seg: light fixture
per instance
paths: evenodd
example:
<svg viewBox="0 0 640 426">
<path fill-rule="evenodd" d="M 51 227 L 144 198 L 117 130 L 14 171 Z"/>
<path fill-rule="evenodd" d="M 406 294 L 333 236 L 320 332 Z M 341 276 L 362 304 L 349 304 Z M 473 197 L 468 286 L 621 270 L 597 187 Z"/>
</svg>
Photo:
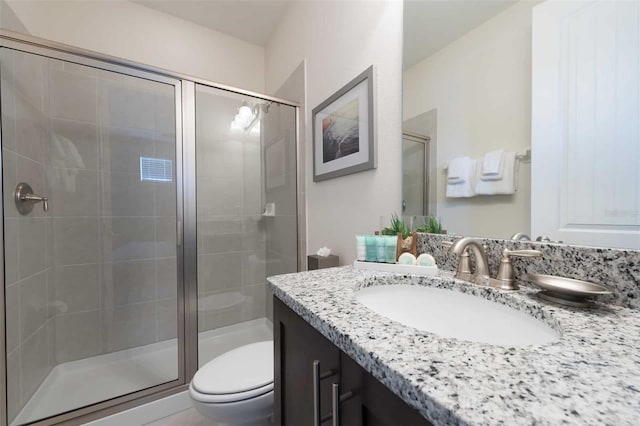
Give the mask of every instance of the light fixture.
<svg viewBox="0 0 640 426">
<path fill-rule="evenodd" d="M 236 132 L 247 132 L 252 129 L 253 125 L 256 121 L 258 117 L 258 109 L 250 103 L 246 101 L 243 101 L 242 105 L 239 107 L 238 112 L 235 116 L 230 126 L 230 130 Z"/>
<path fill-rule="evenodd" d="M 246 103 L 242 103 L 244 104 L 239 108 L 238 116 L 245 118 L 252 118 L 253 116 L 253 111 L 251 107 L 249 107 Z"/>
</svg>

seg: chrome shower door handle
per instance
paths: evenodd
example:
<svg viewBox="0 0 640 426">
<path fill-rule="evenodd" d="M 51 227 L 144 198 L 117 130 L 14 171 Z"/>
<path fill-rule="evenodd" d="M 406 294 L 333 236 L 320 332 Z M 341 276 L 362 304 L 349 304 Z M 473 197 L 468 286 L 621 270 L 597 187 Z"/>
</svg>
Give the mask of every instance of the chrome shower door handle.
<svg viewBox="0 0 640 426">
<path fill-rule="evenodd" d="M 43 208 L 44 212 L 48 212 L 48 198 L 44 196 L 40 196 L 33 193 L 32 187 L 26 183 L 19 183 L 16 188 L 14 196 L 17 210 L 23 215 L 29 214 L 33 209 L 34 204 L 41 202 L 43 203 Z"/>
</svg>

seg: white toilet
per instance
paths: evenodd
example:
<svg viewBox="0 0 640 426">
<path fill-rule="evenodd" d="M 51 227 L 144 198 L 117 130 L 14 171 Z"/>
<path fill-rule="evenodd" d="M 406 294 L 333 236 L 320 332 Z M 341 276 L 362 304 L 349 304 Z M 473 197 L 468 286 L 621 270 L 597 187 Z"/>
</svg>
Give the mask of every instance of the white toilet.
<svg viewBox="0 0 640 426">
<path fill-rule="evenodd" d="M 189 388 L 190 396 L 195 407 L 200 413 L 215 422 L 216 426 L 254 426 L 271 425 L 271 419 L 273 412 L 273 383 L 274 377 L 273 350 L 273 341 L 269 340 L 242 346 L 225 353 L 210 361 L 196 372 Z"/>
</svg>

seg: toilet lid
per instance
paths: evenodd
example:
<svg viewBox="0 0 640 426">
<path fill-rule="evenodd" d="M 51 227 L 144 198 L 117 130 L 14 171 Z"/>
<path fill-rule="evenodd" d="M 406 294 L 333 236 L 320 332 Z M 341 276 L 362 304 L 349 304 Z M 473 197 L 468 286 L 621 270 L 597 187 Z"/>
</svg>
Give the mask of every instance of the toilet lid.
<svg viewBox="0 0 640 426">
<path fill-rule="evenodd" d="M 268 340 L 239 347 L 223 354 L 209 362 L 197 371 L 192 381 L 193 388 L 201 394 L 214 395 L 234 394 L 241 393 L 251 394 L 253 390 L 262 392 L 274 382 L 273 340 Z"/>
</svg>

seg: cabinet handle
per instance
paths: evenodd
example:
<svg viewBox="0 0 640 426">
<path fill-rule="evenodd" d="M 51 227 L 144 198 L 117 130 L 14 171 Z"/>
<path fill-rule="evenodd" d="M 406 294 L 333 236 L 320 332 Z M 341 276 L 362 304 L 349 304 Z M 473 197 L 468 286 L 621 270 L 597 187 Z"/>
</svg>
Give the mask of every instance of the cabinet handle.
<svg viewBox="0 0 640 426">
<path fill-rule="evenodd" d="M 340 404 L 353 396 L 355 394 L 351 391 L 341 395 L 340 392 L 340 385 L 337 383 L 332 383 L 332 426 L 340 426 Z"/>
<path fill-rule="evenodd" d="M 319 360 L 314 360 L 313 363 L 313 410 L 314 426 L 320 426 L 321 422 L 320 405 L 320 364 Z"/>
<path fill-rule="evenodd" d="M 340 395 L 339 397 L 340 391 L 340 387 L 338 383 L 333 383 L 332 386 L 332 426 L 340 426 Z"/>
</svg>

